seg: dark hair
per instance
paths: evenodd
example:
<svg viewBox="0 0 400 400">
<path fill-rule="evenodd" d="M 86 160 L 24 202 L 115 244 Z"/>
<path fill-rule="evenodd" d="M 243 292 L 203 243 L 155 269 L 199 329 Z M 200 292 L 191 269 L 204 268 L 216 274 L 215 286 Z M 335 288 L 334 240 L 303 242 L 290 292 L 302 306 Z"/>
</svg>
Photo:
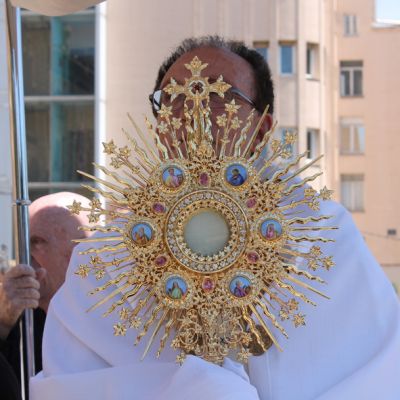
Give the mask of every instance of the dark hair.
<svg viewBox="0 0 400 400">
<path fill-rule="evenodd" d="M 274 96 L 273 84 L 269 67 L 264 58 L 255 50 L 248 47 L 239 41 L 225 40 L 218 36 L 206 36 L 197 38 L 188 38 L 182 41 L 178 46 L 159 68 L 158 74 L 153 91 L 160 89 L 161 82 L 170 67 L 183 55 L 197 48 L 208 47 L 226 49 L 238 55 L 247 61 L 251 66 L 253 70 L 256 83 L 256 98 L 253 100 L 257 110 L 262 113 L 267 105 L 269 105 L 269 113 L 273 114 Z"/>
</svg>

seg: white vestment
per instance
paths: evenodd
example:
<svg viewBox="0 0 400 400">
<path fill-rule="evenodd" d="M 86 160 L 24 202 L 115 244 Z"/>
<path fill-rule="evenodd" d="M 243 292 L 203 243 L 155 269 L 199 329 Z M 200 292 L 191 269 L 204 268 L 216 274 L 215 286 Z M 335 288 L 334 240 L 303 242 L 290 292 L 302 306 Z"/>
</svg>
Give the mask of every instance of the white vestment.
<svg viewBox="0 0 400 400">
<path fill-rule="evenodd" d="M 311 283 L 319 290 L 329 296 L 330 301 L 308 291 L 307 296 L 317 303 L 317 307 L 301 304 L 301 313 L 306 314 L 306 326 L 297 328 L 286 321 L 282 323 L 289 336 L 288 340 L 273 331 L 284 352 L 272 347 L 266 354 L 250 359 L 248 373 L 237 363 L 227 360 L 224 367 L 215 366 L 191 355 L 181 367 L 175 363 L 176 352 L 166 347 L 159 360 L 155 358 L 157 341 L 143 362 L 139 361 L 146 341 L 134 347 L 135 330 L 130 329 L 125 337 L 113 337 L 112 325 L 119 319 L 117 315 L 101 318 L 106 306 L 86 314 L 87 309 L 99 298 L 86 294 L 100 283 L 91 275 L 84 280 L 74 274 L 79 264 L 88 262 L 89 256 L 78 256 L 83 245 L 77 246 L 72 257 L 65 284 L 52 300 L 46 322 L 43 347 L 43 371 L 31 381 L 31 400 L 113 399 L 168 400 L 179 399 L 202 400 L 207 399 L 318 400 L 396 400 L 400 399 L 400 313 L 398 300 L 391 285 L 368 250 L 349 213 L 337 203 L 329 201 L 321 204 L 321 213 L 335 217 L 318 225 L 340 226 L 338 231 L 329 232 L 324 235 L 337 241 L 320 245 L 326 255 L 333 255 L 336 265 L 330 271 L 320 270 L 316 272 L 327 284 Z"/>
</svg>

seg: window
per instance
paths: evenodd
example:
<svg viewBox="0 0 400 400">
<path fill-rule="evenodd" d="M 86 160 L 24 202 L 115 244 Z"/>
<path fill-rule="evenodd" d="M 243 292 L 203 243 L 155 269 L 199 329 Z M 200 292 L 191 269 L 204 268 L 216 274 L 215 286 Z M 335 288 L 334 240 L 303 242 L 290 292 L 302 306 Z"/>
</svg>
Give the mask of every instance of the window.
<svg viewBox="0 0 400 400">
<path fill-rule="evenodd" d="M 268 62 L 268 42 L 254 42 L 253 45 L 254 49 Z"/>
<path fill-rule="evenodd" d="M 312 76 L 312 64 L 313 60 L 312 47 L 309 45 L 307 45 L 306 56 L 306 74 L 309 78 L 310 77 Z"/>
<path fill-rule="evenodd" d="M 364 211 L 364 175 L 351 174 L 345 175 L 341 175 L 341 201 L 344 206 L 350 211 Z"/>
<path fill-rule="evenodd" d="M 353 36 L 357 35 L 357 16 L 355 15 L 344 14 L 343 17 L 343 28 L 344 36 Z"/>
<path fill-rule="evenodd" d="M 307 149 L 308 153 L 307 157 L 310 159 L 314 159 L 320 155 L 320 142 L 319 131 L 316 129 L 307 129 Z"/>
<path fill-rule="evenodd" d="M 319 45 L 315 44 L 308 43 L 306 49 L 306 77 L 309 79 L 314 79 L 318 78 L 318 46 Z"/>
<path fill-rule="evenodd" d="M 294 72 L 294 45 L 292 44 L 280 44 L 280 71 L 282 75 L 292 75 Z"/>
<path fill-rule="evenodd" d="M 362 75 L 363 71 L 363 61 L 340 61 L 340 92 L 342 97 L 355 96 L 361 96 L 363 93 L 363 79 Z"/>
<path fill-rule="evenodd" d="M 94 112 L 93 104 L 83 101 L 61 102 L 45 102 L 41 103 L 31 102 L 26 102 L 26 123 L 29 128 L 27 140 L 29 148 L 28 156 L 29 172 L 29 182 L 36 182 L 34 186 L 38 189 L 38 183 L 43 186 L 49 187 L 49 181 L 58 186 L 63 183 L 70 187 L 73 182 L 78 189 L 83 177 L 75 171 L 79 170 L 91 172 L 93 169 L 91 164 L 94 158 L 94 134 L 93 130 Z"/>
<path fill-rule="evenodd" d="M 83 178 L 75 170 L 80 169 L 90 173 L 94 170 L 91 164 L 94 158 L 94 54 L 95 32 L 95 9 L 60 17 L 47 17 L 28 12 L 22 12 L 23 53 L 24 61 L 24 80 L 30 195 L 32 200 L 42 195 L 62 190 L 66 190 L 89 194 L 80 188 Z"/>
<path fill-rule="evenodd" d="M 283 127 L 279 129 L 279 140 L 283 143 L 284 143 L 286 134 L 289 133 L 295 133 L 297 132 L 295 128 L 289 127 Z M 298 155 L 298 145 L 297 140 L 294 144 L 290 144 L 286 145 L 285 150 L 289 151 L 292 154 L 289 158 L 290 161 Z"/>
<path fill-rule="evenodd" d="M 340 125 L 340 148 L 341 154 L 364 154 L 365 148 L 365 129 L 363 124 L 361 121 L 349 119 L 341 120 Z"/>
</svg>

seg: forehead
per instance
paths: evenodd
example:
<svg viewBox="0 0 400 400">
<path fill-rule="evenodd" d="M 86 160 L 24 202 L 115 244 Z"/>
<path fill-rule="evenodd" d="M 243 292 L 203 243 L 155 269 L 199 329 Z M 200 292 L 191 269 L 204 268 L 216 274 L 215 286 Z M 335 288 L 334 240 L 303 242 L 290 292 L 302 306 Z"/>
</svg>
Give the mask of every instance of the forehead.
<svg viewBox="0 0 400 400">
<path fill-rule="evenodd" d="M 184 54 L 169 68 L 161 83 L 161 88 L 165 87 L 169 82 L 172 77 L 180 83 L 183 83 L 185 78 L 189 78 L 191 75 L 190 71 L 186 69 L 185 64 L 188 64 L 196 55 L 203 64 L 207 62 L 208 66 L 202 71 L 202 76 L 206 76 L 212 79 L 216 79 L 222 74 L 224 81 L 248 94 L 252 94 L 255 84 L 254 73 L 250 64 L 244 59 L 238 55 L 226 49 L 205 47 L 201 47 Z"/>
</svg>

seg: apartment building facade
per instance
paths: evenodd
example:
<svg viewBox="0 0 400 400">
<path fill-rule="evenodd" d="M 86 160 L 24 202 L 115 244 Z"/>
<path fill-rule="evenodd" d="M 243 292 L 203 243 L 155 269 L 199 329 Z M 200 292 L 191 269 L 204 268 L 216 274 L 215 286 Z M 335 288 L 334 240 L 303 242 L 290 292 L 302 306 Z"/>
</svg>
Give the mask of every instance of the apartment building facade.
<svg viewBox="0 0 400 400">
<path fill-rule="evenodd" d="M 400 210 L 396 203 L 400 192 L 400 181 L 398 174 L 400 142 L 400 120 L 398 110 L 398 93 L 400 89 L 400 80 L 397 75 L 400 68 L 400 55 L 394 50 L 400 48 L 400 23 L 377 21 L 375 17 L 375 2 L 358 0 L 346 1 L 337 1 L 337 57 L 340 79 L 336 98 L 337 106 L 337 153 L 334 157 L 337 161 L 337 174 L 335 188 L 340 195 L 338 199 L 352 212 L 355 221 L 371 250 L 394 283 L 400 284 Z"/>
</svg>

